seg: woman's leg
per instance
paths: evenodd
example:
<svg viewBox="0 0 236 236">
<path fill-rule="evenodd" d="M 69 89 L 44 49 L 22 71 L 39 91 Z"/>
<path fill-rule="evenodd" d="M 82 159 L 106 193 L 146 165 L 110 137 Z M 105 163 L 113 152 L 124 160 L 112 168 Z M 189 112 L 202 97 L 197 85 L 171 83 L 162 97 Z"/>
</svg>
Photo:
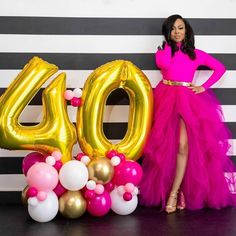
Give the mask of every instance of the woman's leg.
<svg viewBox="0 0 236 236">
<path fill-rule="evenodd" d="M 188 140 L 186 128 L 185 124 L 183 120 L 184 119 L 180 119 L 180 140 L 178 152 L 177 156 L 176 171 L 175 178 L 172 186 L 172 190 L 170 191 L 178 191 L 178 189 L 179 189 L 183 179 L 186 167 L 188 158 Z"/>
<path fill-rule="evenodd" d="M 177 197 L 178 191 L 182 182 L 184 175 L 187 163 L 188 157 L 188 140 L 186 128 L 185 124 L 182 118 L 180 118 L 180 139 L 178 153 L 177 152 L 176 171 L 174 181 L 172 186 L 169 198 L 167 203 L 166 210 L 168 213 L 172 212 L 176 210 Z"/>
</svg>

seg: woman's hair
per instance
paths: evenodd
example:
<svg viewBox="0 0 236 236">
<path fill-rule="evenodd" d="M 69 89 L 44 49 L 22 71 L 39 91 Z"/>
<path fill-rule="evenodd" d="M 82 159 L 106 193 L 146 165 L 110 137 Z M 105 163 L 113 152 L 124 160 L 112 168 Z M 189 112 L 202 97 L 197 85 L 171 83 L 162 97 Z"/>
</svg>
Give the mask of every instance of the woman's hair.
<svg viewBox="0 0 236 236">
<path fill-rule="evenodd" d="M 174 56 L 175 52 L 178 51 L 178 47 L 177 47 L 175 42 L 171 40 L 171 31 L 175 22 L 177 19 L 181 19 L 184 22 L 186 31 L 185 38 L 183 41 L 181 48 L 180 48 L 182 52 L 186 54 L 193 60 L 196 58 L 196 55 L 194 51 L 195 48 L 194 43 L 194 33 L 191 26 L 190 25 L 187 20 L 183 19 L 182 16 L 175 14 L 177 15 L 172 15 L 167 18 L 164 22 L 162 26 L 162 33 L 164 36 L 167 43 L 171 46 L 172 52 L 172 56 Z M 164 49 L 165 43 L 165 41 L 162 46 Z"/>
</svg>

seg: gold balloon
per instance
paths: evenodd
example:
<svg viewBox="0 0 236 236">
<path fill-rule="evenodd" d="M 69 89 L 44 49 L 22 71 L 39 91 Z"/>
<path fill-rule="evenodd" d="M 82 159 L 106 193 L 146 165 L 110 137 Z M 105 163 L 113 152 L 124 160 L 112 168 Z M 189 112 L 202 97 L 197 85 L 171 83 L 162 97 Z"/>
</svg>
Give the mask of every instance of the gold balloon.
<svg viewBox="0 0 236 236">
<path fill-rule="evenodd" d="M 37 57 L 34 57 L 24 68 L 17 77 L 11 84 L 0 98 L 0 136 L 1 138 L 0 147 L 5 149 L 16 150 L 20 149 L 25 150 L 33 150 L 50 154 L 55 150 L 59 150 L 62 154 L 62 161 L 65 162 L 71 160 L 73 154 L 71 154 L 73 145 L 77 142 L 76 130 L 74 126 L 70 121 L 67 112 L 66 103 L 63 95 L 65 90 L 65 73 L 59 74 L 43 92 L 43 117 L 42 122 L 34 126 L 23 126 L 18 121 L 20 115 L 24 109 L 41 87 L 48 79 L 52 75 L 58 70 L 57 66 L 48 63 Z"/>
<path fill-rule="evenodd" d="M 89 179 L 93 180 L 97 183 L 101 184 L 105 184 L 109 182 L 110 182 L 113 177 L 114 173 L 114 168 L 109 159 L 107 158 L 106 158 L 103 157 L 94 159 L 89 163 L 88 168 L 89 175 Z"/>
<path fill-rule="evenodd" d="M 28 185 L 22 190 L 21 195 L 21 201 L 23 205 L 23 206 L 27 207 L 28 203 L 28 199 L 26 195 L 27 191 L 29 187 Z"/>
<path fill-rule="evenodd" d="M 61 214 L 65 217 L 72 219 L 78 218 L 82 215 L 83 215 L 86 210 L 87 203 L 80 191 L 68 191 L 62 195 L 59 200 L 59 210 Z"/>
<path fill-rule="evenodd" d="M 151 128 L 153 109 L 153 95 L 152 88 L 145 74 L 131 62 L 122 60 L 116 60 L 103 65 L 95 70 L 88 78 L 84 87 L 82 96 L 83 104 L 78 110 L 77 119 L 77 133 L 81 149 L 90 156 L 93 157 L 105 156 L 107 151 L 112 149 L 125 154 L 128 159 L 136 160 L 141 156 L 146 141 Z M 127 93 L 130 100 L 130 106 L 128 128 L 125 136 L 119 144 L 112 144 L 105 136 L 103 130 L 103 114 L 106 101 L 110 93 L 117 88 L 123 88 Z"/>
</svg>

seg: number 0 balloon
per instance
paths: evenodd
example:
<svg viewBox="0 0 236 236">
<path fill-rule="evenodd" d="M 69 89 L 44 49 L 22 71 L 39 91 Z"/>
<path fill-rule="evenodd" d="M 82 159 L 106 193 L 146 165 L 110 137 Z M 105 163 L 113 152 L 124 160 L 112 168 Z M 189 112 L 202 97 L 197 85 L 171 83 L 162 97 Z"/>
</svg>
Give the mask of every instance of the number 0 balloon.
<svg viewBox="0 0 236 236">
<path fill-rule="evenodd" d="M 90 156 L 95 157 L 105 156 L 107 151 L 113 149 L 125 154 L 128 159 L 137 160 L 142 154 L 144 145 L 151 127 L 153 107 L 153 97 L 152 88 L 145 74 L 133 64 L 130 61 L 118 60 L 107 63 L 96 69 L 88 78 L 85 85 L 82 96 L 83 104 L 78 110 L 77 121 L 77 129 L 78 139 L 81 149 Z M 117 144 L 112 144 L 103 133 L 103 114 L 107 99 L 110 93 L 117 88 L 121 88 L 125 90 L 129 96 L 130 104 L 128 127 L 125 137 Z"/>
</svg>

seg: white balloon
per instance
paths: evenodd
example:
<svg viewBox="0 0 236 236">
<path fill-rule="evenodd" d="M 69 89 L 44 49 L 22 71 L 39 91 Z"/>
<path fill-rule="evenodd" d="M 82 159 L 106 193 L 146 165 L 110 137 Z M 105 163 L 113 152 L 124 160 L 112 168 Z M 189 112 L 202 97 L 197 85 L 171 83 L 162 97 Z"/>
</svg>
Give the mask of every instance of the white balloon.
<svg viewBox="0 0 236 236">
<path fill-rule="evenodd" d="M 47 198 L 43 201 L 39 201 L 37 205 L 36 206 L 28 205 L 28 212 L 32 219 L 38 222 L 47 222 L 53 219 L 57 214 L 59 207 L 58 199 L 56 194 L 52 191 L 51 191 L 47 193 Z"/>
<path fill-rule="evenodd" d="M 124 186 L 122 185 L 121 185 L 117 187 L 117 191 L 120 196 L 124 196 L 123 195 L 125 192 Z"/>
<path fill-rule="evenodd" d="M 32 206 L 36 206 L 37 205 L 39 201 L 38 201 L 37 197 L 31 197 L 29 198 L 28 199 L 28 204 Z"/>
<path fill-rule="evenodd" d="M 55 157 L 52 156 L 48 156 L 46 159 L 46 163 L 52 166 L 55 165 L 56 162 Z"/>
<path fill-rule="evenodd" d="M 82 189 L 86 184 L 88 180 L 88 176 L 89 176 L 87 167 L 82 162 L 75 160 L 71 160 L 64 164 L 60 170 L 59 175 L 60 183 L 67 189 L 71 191 L 76 191 Z"/>
<path fill-rule="evenodd" d="M 94 190 L 96 187 L 96 182 L 93 180 L 89 180 L 86 185 L 87 189 L 92 190 Z"/>
<path fill-rule="evenodd" d="M 111 159 L 111 162 L 113 166 L 115 166 L 119 165 L 121 161 L 120 158 L 121 157 L 115 156 L 114 155 Z"/>
<path fill-rule="evenodd" d="M 137 196 L 133 196 L 131 200 L 129 201 L 125 201 L 122 196 L 118 193 L 118 189 L 116 187 L 110 194 L 112 202 L 111 208 L 116 214 L 123 215 L 127 215 L 132 213 L 136 208 L 138 204 L 138 200 Z"/>
<path fill-rule="evenodd" d="M 75 97 L 76 97 L 80 98 L 82 95 L 82 90 L 79 88 L 77 88 L 73 90 Z"/>
<path fill-rule="evenodd" d="M 83 155 L 80 161 L 83 163 L 87 166 L 91 160 L 90 159 L 88 156 L 84 155 L 84 157 Z"/>
</svg>

